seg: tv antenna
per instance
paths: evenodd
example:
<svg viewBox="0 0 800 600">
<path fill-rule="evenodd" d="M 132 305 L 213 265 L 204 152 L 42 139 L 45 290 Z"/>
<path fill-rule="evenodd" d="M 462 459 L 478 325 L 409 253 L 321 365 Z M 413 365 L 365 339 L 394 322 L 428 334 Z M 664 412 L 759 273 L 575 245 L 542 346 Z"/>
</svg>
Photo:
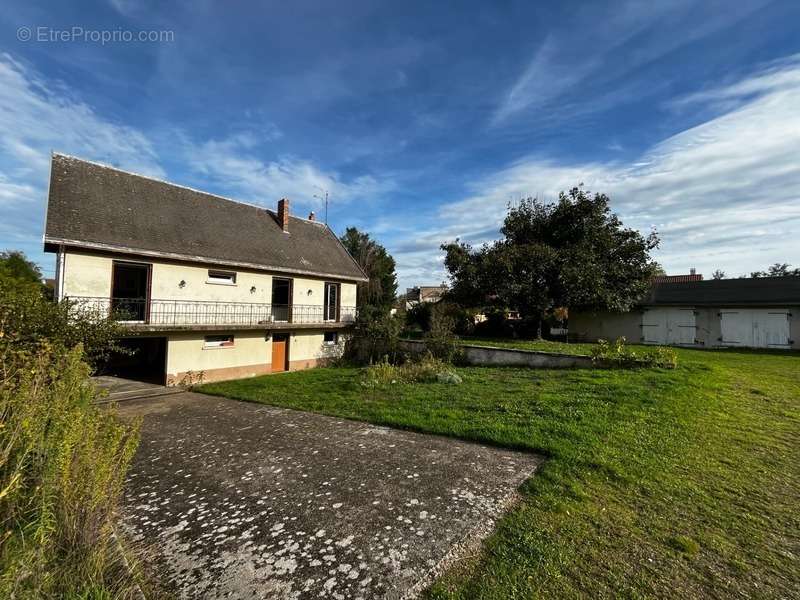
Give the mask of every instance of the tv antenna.
<svg viewBox="0 0 800 600">
<path fill-rule="evenodd" d="M 328 191 L 321 188 L 317 186 L 314 186 L 320 191 L 321 195 L 314 194 L 313 197 L 324 201 L 325 209 L 325 214 L 324 221 L 327 227 L 328 221 L 328 201 L 329 195 Z"/>
</svg>

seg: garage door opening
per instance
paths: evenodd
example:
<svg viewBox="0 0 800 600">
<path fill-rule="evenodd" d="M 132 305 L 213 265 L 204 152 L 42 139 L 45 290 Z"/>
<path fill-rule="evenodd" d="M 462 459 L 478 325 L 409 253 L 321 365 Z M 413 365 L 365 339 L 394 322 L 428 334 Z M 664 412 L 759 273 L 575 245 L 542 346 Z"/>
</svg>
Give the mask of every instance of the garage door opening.
<svg viewBox="0 0 800 600">
<path fill-rule="evenodd" d="M 790 334 L 790 322 L 791 314 L 788 309 L 727 309 L 720 312 L 721 328 L 721 343 L 726 346 L 741 347 L 791 349 Z"/>
<path fill-rule="evenodd" d="M 163 337 L 140 337 L 136 338 L 124 338 L 119 341 L 119 345 L 133 353 L 116 353 L 112 355 L 102 370 L 102 374 L 138 381 L 162 385 L 166 385 L 166 355 L 167 339 Z"/>
</svg>

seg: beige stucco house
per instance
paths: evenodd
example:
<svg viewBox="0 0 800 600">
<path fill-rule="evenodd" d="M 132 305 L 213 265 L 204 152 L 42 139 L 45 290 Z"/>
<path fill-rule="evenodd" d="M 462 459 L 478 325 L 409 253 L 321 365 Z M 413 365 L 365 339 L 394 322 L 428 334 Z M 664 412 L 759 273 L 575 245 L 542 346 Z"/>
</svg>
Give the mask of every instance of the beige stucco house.
<svg viewBox="0 0 800 600">
<path fill-rule="evenodd" d="M 133 356 L 117 356 L 108 366 L 110 373 L 175 385 L 188 378 L 215 381 L 311 367 L 341 351 L 343 334 L 356 317 L 356 285 L 367 278 L 326 224 L 291 216 L 288 200 L 280 200 L 274 211 L 57 153 L 52 158 L 44 247 L 57 255 L 56 299 L 70 298 L 78 308 L 111 315 L 124 322 L 131 335 L 122 342 L 136 351 Z"/>
</svg>

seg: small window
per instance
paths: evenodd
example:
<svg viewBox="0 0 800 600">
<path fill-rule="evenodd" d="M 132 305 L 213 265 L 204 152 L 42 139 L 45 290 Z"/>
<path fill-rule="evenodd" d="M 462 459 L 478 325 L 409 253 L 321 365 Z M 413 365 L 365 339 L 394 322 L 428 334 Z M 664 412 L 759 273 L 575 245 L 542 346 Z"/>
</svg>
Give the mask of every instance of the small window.
<svg viewBox="0 0 800 600">
<path fill-rule="evenodd" d="M 204 348 L 217 348 L 232 347 L 234 344 L 234 335 L 210 335 L 205 337 L 204 342 Z"/>
<path fill-rule="evenodd" d="M 324 345 L 334 345 L 338 343 L 338 332 L 324 332 Z"/>
<path fill-rule="evenodd" d="M 207 283 L 229 285 L 236 285 L 236 272 L 208 270 L 208 276 Z"/>
</svg>

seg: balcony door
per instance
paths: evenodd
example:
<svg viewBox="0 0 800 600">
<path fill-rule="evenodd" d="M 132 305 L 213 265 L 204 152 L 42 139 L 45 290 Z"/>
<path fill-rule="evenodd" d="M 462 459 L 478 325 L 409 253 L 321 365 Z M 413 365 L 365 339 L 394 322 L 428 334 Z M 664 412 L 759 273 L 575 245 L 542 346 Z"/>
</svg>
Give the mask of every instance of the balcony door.
<svg viewBox="0 0 800 600">
<path fill-rule="evenodd" d="M 273 321 L 284 322 L 290 322 L 292 317 L 292 289 L 293 279 L 277 278 L 273 277 L 272 282 L 271 308 Z"/>
<path fill-rule="evenodd" d="M 116 318 L 121 321 L 144 322 L 148 321 L 150 284 L 151 280 L 151 265 L 143 263 L 134 263 L 118 261 L 113 261 L 112 269 L 111 309 Z"/>
<path fill-rule="evenodd" d="M 341 286 L 337 283 L 325 283 L 324 298 L 324 321 L 339 321 L 340 303 L 340 296 Z"/>
</svg>

